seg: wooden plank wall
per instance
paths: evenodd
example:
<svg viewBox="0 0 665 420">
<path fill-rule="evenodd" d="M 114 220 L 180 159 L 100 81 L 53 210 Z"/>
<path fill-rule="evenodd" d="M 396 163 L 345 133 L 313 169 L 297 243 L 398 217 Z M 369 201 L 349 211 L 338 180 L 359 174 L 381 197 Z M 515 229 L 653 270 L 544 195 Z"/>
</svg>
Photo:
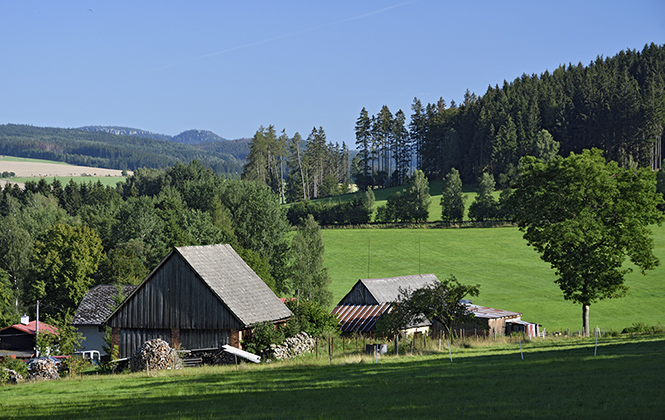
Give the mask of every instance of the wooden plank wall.
<svg viewBox="0 0 665 420">
<path fill-rule="evenodd" d="M 177 253 L 173 253 L 169 259 L 160 268 L 122 307 L 110 321 L 109 325 L 113 327 L 147 329 L 165 329 L 178 328 L 183 329 L 223 330 L 239 329 L 243 327 L 222 302 L 218 299 L 204 282 L 200 280 L 194 272 Z"/>
</svg>

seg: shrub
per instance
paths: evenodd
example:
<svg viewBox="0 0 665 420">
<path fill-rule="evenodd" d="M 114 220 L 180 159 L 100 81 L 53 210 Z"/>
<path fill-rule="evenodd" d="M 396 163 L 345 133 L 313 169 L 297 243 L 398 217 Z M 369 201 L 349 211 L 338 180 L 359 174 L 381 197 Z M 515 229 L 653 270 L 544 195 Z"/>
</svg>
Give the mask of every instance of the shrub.
<svg viewBox="0 0 665 420">
<path fill-rule="evenodd" d="M 294 316 L 290 319 L 285 328 L 286 335 L 291 336 L 303 331 L 307 332 L 311 337 L 318 337 L 326 333 L 333 333 L 338 331 L 338 320 L 336 316 L 331 314 L 316 302 L 303 300 L 298 301 L 294 299 L 286 302 L 287 307 L 293 312 Z"/>
<path fill-rule="evenodd" d="M 24 378 L 27 377 L 28 373 L 27 365 L 24 361 L 9 357 L 2 357 L 0 360 L 0 384 L 3 384 L 7 382 L 9 378 L 9 373 L 4 370 L 4 368 L 16 371 L 18 373 Z"/>
<path fill-rule="evenodd" d="M 258 354 L 262 352 L 272 344 L 281 344 L 284 340 L 284 335 L 282 331 L 275 328 L 274 324 L 268 321 L 253 324 L 253 328 L 247 339 L 242 341 L 243 348 L 250 353 Z"/>
<path fill-rule="evenodd" d="M 63 365 L 63 369 L 68 372 L 70 376 L 78 376 L 82 374 L 84 370 L 88 368 L 91 364 L 90 360 L 84 358 L 77 355 L 78 356 L 73 356 L 68 358 L 64 360 Z"/>
</svg>

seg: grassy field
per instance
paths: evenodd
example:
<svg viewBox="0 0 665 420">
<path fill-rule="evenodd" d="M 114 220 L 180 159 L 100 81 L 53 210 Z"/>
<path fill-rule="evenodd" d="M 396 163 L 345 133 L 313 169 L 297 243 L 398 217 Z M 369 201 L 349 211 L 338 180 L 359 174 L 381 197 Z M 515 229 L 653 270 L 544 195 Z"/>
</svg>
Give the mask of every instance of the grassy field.
<svg viewBox="0 0 665 420">
<path fill-rule="evenodd" d="M 575 331 L 581 328 L 581 306 L 563 300 L 562 293 L 556 284 L 554 272 L 525 241 L 517 228 L 418 229 L 326 229 L 321 231 L 325 247 L 325 264 L 331 276 L 334 302 L 338 302 L 359 278 L 375 278 L 432 273 L 443 279 L 453 274 L 464 284 L 480 284 L 480 296 L 473 299 L 474 303 L 523 313 L 523 319 L 539 323 L 551 332 L 568 328 Z M 602 301 L 590 306 L 590 325 L 608 329 L 620 330 L 640 321 L 650 325 L 665 324 L 665 226 L 654 228 L 655 253 L 661 259 L 661 266 L 643 276 L 638 271 L 628 274 L 626 284 L 629 288 L 627 297 Z"/>
<path fill-rule="evenodd" d="M 467 344 L 468 348 L 452 347 L 452 364 L 446 348 L 423 355 L 405 356 L 382 356 L 376 364 L 373 356 L 336 356 L 331 367 L 328 356 L 315 359 L 312 354 L 295 361 L 268 364 L 194 368 L 175 371 L 87 377 L 0 387 L 0 410 L 2 418 L 11 419 L 63 418 L 70 419 L 157 419 L 232 418 L 255 419 L 355 419 L 510 418 L 658 418 L 665 409 L 665 338 L 661 336 L 601 338 L 596 357 L 592 339 L 534 340 L 523 344 L 524 359 L 516 342 L 492 346 Z"/>
<path fill-rule="evenodd" d="M 39 179 L 44 178 L 50 183 L 55 177 L 65 186 L 71 179 L 78 183 L 86 183 L 91 182 L 95 183 L 99 180 L 102 184 L 114 186 L 119 182 L 125 179 L 121 174 L 120 170 L 80 166 L 70 165 L 66 163 L 54 161 L 13 157 L 11 156 L 0 156 L 0 172 L 14 172 L 16 176 L 6 179 L 11 182 L 23 184 L 27 181 L 39 181 Z"/>
<path fill-rule="evenodd" d="M 431 200 L 430 198 L 429 216 L 428 221 L 432 222 L 441 221 L 441 207 L 440 203 L 443 185 L 443 180 L 429 182 Z M 375 208 L 386 204 L 388 196 L 404 190 L 404 186 L 375 189 Z M 338 196 L 321 198 L 312 200 L 312 202 L 335 203 L 349 201 L 359 194 L 364 194 L 358 192 Z M 476 185 L 465 185 L 463 188 L 464 195 L 466 196 L 465 220 L 468 220 L 467 214 L 468 208 L 475 199 L 476 195 Z M 498 191 L 493 194 L 498 201 L 500 192 Z"/>
</svg>

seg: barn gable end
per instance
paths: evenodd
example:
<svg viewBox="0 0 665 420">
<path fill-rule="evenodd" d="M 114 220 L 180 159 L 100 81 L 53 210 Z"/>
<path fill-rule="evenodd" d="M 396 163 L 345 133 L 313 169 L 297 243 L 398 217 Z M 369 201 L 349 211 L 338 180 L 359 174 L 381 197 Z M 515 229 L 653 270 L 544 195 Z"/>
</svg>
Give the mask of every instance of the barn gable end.
<svg viewBox="0 0 665 420">
<path fill-rule="evenodd" d="M 287 319 L 292 313 L 238 255 L 229 244 L 204 246 L 181 247 L 174 249 L 108 319 L 107 324 L 113 328 L 114 342 L 120 349 L 120 357 L 129 357 L 144 341 L 155 338 L 162 338 L 174 346 L 178 345 L 187 349 L 218 347 L 227 343 L 238 347 L 244 330 L 251 328 L 251 324 L 264 321 L 277 322 Z"/>
</svg>

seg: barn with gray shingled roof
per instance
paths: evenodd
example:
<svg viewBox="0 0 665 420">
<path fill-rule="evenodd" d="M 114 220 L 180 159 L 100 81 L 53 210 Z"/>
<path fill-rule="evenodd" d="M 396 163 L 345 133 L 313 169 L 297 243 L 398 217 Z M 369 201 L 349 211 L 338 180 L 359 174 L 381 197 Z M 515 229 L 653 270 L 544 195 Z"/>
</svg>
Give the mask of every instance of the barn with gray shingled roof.
<svg viewBox="0 0 665 420">
<path fill-rule="evenodd" d="M 360 279 L 331 312 L 337 315 L 340 322 L 340 330 L 344 333 L 351 333 L 356 332 L 366 334 L 373 332 L 379 319 L 391 309 L 391 303 L 397 300 L 400 294 L 400 288 L 409 291 L 413 291 L 438 282 L 438 278 L 433 274 L 425 274 L 385 278 L 369 279 Z M 432 324 L 428 319 L 423 321 L 412 323 L 405 332 L 409 334 L 427 331 Z"/>
<path fill-rule="evenodd" d="M 129 357 L 147 340 L 159 338 L 184 349 L 218 348 L 226 344 L 239 348 L 244 333 L 251 329 L 253 324 L 266 321 L 276 323 L 286 321 L 292 314 L 273 292 L 245 262 L 229 244 L 177 247 L 154 269 L 138 287 L 108 318 L 107 323 L 112 329 L 113 346 L 119 346 L 120 357 Z"/>
<path fill-rule="evenodd" d="M 97 350 L 102 355 L 106 354 L 103 349 L 107 345 L 104 340 L 105 330 L 104 323 L 118 305 L 118 299 L 123 299 L 133 292 L 137 286 L 133 285 L 125 285 L 121 286 L 109 285 L 98 285 L 89 290 L 81 301 L 73 318 L 71 323 L 85 339 L 82 342 L 79 350 L 84 351 Z"/>
</svg>

